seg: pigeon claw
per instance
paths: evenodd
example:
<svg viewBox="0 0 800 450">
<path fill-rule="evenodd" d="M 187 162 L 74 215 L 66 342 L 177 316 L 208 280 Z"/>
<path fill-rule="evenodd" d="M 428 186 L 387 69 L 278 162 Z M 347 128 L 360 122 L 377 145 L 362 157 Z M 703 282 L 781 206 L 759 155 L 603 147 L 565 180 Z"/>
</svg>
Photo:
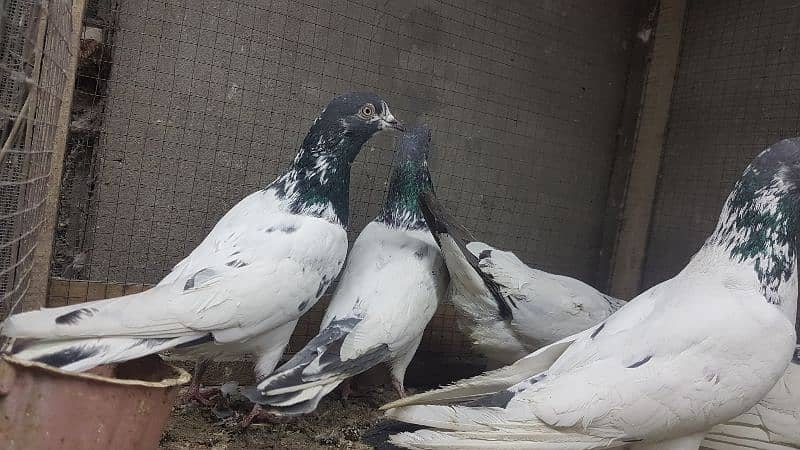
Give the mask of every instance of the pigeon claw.
<svg viewBox="0 0 800 450">
<path fill-rule="evenodd" d="M 280 416 L 267 411 L 260 405 L 256 404 L 251 411 L 244 417 L 240 423 L 240 428 L 244 430 L 254 423 L 260 423 L 283 424 L 291 422 L 294 418 L 290 417 Z"/>
<path fill-rule="evenodd" d="M 219 388 L 202 388 L 198 385 L 191 387 L 182 400 L 185 405 L 194 401 L 203 406 L 210 406 L 214 405 L 214 399 L 222 394 Z"/>
</svg>

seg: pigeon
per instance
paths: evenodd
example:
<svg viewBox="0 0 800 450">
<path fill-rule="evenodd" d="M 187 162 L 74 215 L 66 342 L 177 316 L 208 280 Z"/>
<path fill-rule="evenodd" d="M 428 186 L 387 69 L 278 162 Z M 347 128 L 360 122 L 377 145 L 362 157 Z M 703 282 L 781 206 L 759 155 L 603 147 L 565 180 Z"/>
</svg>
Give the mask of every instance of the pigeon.
<svg viewBox="0 0 800 450">
<path fill-rule="evenodd" d="M 476 242 L 468 231 L 454 221 L 435 197 L 424 194 L 420 198 L 421 208 L 440 246 L 451 276 L 450 301 L 456 306 L 458 327 L 472 339 L 473 346 L 495 366 L 507 365 L 546 345 L 597 324 L 624 305 L 624 301 L 603 294 L 578 280 L 529 268 L 510 252 L 504 252 L 481 242 Z M 766 449 L 800 448 L 800 350 L 796 350 L 795 358 L 782 379 L 759 403 L 748 412 L 714 428 L 703 441 L 702 447 L 723 450 L 738 446 Z M 585 304 L 599 306 L 594 315 L 586 310 Z M 512 312 L 510 320 L 502 319 L 502 310 Z M 493 295 L 498 293 L 499 301 Z"/>
<path fill-rule="evenodd" d="M 325 314 L 318 334 L 292 358 L 259 384 L 257 398 L 250 395 L 251 401 L 270 406 L 271 413 L 290 416 L 313 412 L 321 399 L 345 380 L 384 362 L 389 363 L 392 382 L 401 397 L 405 395 L 403 381 L 406 370 L 421 341 L 424 330 L 445 295 L 449 279 L 439 251 L 419 209 L 417 198 L 420 191 L 432 189 L 427 161 L 431 137 L 430 129 L 417 126 L 403 134 L 400 141 L 385 203 L 381 212 L 359 235 L 348 258 L 347 265 Z"/>
<path fill-rule="evenodd" d="M 384 406 L 390 418 L 427 427 L 421 430 L 393 435 L 390 442 L 405 448 L 472 448 L 587 449 L 631 446 L 632 450 L 697 448 L 711 428 L 743 414 L 764 398 L 784 374 L 793 356 L 796 341 L 797 277 L 796 241 L 800 208 L 800 137 L 778 142 L 758 155 L 742 174 L 726 201 L 714 231 L 680 274 L 643 292 L 601 323 L 582 332 L 542 348 L 510 366 L 433 391 L 401 399 Z"/>
<path fill-rule="evenodd" d="M 333 98 L 313 124 L 288 170 L 265 188 L 247 196 L 224 215 L 200 244 L 153 288 L 138 294 L 62 307 L 26 312 L 11 316 L 2 323 L 0 334 L 14 339 L 10 351 L 15 357 L 51 365 L 72 372 L 86 371 L 98 365 L 121 362 L 170 349 L 210 360 L 222 354 L 253 354 L 256 358 L 256 375 L 262 378 L 272 372 L 285 348 L 299 317 L 312 307 L 342 268 L 348 247 L 346 228 L 348 222 L 350 167 L 363 145 L 378 131 L 402 128 L 384 100 L 372 93 L 347 93 Z"/>
<path fill-rule="evenodd" d="M 457 325 L 472 342 L 477 351 L 487 357 L 492 365 L 509 365 L 539 348 L 596 325 L 623 306 L 625 302 L 602 293 L 577 279 L 549 273 L 529 267 L 511 252 L 500 250 L 482 242 L 476 241 L 466 229 L 454 221 L 437 199 L 429 193 L 423 193 L 419 199 L 422 212 L 441 250 L 452 280 L 449 297 L 457 313 Z"/>
<path fill-rule="evenodd" d="M 747 412 L 725 423 L 712 428 L 703 441 L 701 447 L 716 450 L 729 450 L 741 448 L 751 448 L 763 450 L 795 449 L 800 448 L 800 344 L 797 345 L 793 359 L 783 376 L 762 400 Z"/>
</svg>

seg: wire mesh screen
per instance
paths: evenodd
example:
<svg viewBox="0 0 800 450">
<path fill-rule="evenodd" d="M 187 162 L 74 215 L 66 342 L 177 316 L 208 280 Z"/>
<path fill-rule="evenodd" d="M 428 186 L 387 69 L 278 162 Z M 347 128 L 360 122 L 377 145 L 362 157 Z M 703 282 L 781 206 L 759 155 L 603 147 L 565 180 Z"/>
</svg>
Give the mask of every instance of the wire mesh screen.
<svg viewBox="0 0 800 450">
<path fill-rule="evenodd" d="M 673 90 L 668 133 L 665 142 L 661 181 L 653 218 L 644 277 L 645 288 L 673 276 L 683 267 L 713 229 L 727 194 L 746 166 L 756 154 L 779 139 L 800 135 L 800 58 L 800 5 L 793 1 L 776 1 L 770 2 L 743 0 L 732 2 L 693 0 L 688 6 L 678 76 Z"/>
<path fill-rule="evenodd" d="M 71 30 L 71 0 L 35 1 L 12 0 L 4 2 L 0 24 L 0 120 L 3 124 L 0 133 L 0 208 L 0 317 L 7 315 L 19 302 L 26 293 L 38 232 L 44 219 L 43 215 L 52 153 L 52 146 L 66 79 L 70 52 L 68 43 Z"/>
<path fill-rule="evenodd" d="M 102 29 L 100 49 L 80 62 L 78 90 L 83 106 L 74 115 L 71 154 L 71 175 L 64 180 L 70 213 L 62 213 L 53 275 L 118 283 L 154 283 L 196 246 L 222 214 L 245 195 L 268 184 L 288 165 L 316 115 L 333 95 L 354 89 L 379 92 L 403 122 L 428 124 L 435 131 L 431 167 L 438 196 L 462 223 L 485 241 L 513 251 L 531 265 L 593 281 L 599 254 L 601 222 L 627 67 L 631 1 L 615 1 L 597 5 L 581 1 L 553 2 L 416 1 L 412 2 L 329 1 L 183 1 L 130 0 L 111 4 L 109 16 L 91 25 Z M 353 238 L 381 208 L 393 155 L 393 137 L 386 135 L 370 140 L 352 168 L 350 233 Z M 454 329 L 453 310 L 444 309 L 428 329 L 448 351 L 463 350 L 464 343 Z M 315 332 L 320 306 L 297 329 L 299 340 Z"/>
</svg>

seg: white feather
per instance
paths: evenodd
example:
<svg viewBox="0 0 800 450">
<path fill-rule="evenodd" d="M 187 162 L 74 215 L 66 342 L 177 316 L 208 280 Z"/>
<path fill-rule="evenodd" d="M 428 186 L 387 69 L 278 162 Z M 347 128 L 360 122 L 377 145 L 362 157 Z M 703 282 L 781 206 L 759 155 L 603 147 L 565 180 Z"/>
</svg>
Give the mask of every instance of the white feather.
<svg viewBox="0 0 800 450">
<path fill-rule="evenodd" d="M 447 287 L 447 275 L 439 252 L 429 231 L 392 227 L 374 220 L 359 235 L 348 258 L 347 265 L 322 321 L 319 332 L 324 333 L 334 320 L 357 319 L 355 326 L 348 331 L 335 355 L 329 355 L 326 348 L 308 348 L 308 361 L 290 361 L 259 385 L 268 397 L 298 392 L 296 396 L 269 404 L 276 407 L 286 407 L 323 395 L 355 373 L 364 371 L 382 362 L 390 362 L 394 378 L 402 382 L 407 367 L 419 344 L 423 332 L 445 294 Z M 302 375 L 288 386 L 275 382 L 303 365 Z M 324 355 L 342 362 L 330 370 L 320 365 L 320 358 Z M 381 347 L 388 350 L 364 361 L 358 359 L 371 352 L 382 352 Z M 316 345 L 313 339 L 308 345 Z"/>
<path fill-rule="evenodd" d="M 156 286 L 144 292 L 117 298 L 17 314 L 7 319 L 2 326 L 2 333 L 9 337 L 38 339 L 40 345 L 52 340 L 103 339 L 109 359 L 117 359 L 121 353 L 111 345 L 118 338 L 165 338 L 198 337 L 210 332 L 218 346 L 204 346 L 200 352 L 211 356 L 231 350 L 242 353 L 258 348 L 267 352 L 261 336 L 294 321 L 317 301 L 317 289 L 323 279 L 333 279 L 341 269 L 347 249 L 346 233 L 339 224 L 315 217 L 293 214 L 287 210 L 284 202 L 276 197 L 274 190 L 269 189 L 251 194 L 236 205 L 221 219 L 196 249 Z M 60 322 L 56 319 L 70 313 L 81 315 L 73 320 Z M 285 338 L 270 342 L 271 346 L 285 347 Z M 94 361 L 101 365 L 106 358 L 99 356 Z M 297 308 L 305 302 L 305 309 Z"/>
</svg>

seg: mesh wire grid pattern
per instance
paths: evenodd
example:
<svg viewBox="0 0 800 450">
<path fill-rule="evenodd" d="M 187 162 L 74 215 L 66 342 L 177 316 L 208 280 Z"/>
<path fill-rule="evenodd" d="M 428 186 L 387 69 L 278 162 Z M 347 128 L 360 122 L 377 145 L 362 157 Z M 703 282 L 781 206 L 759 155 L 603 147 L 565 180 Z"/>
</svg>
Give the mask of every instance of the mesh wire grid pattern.
<svg viewBox="0 0 800 450">
<path fill-rule="evenodd" d="M 26 294 L 39 229 L 43 221 L 53 142 L 65 84 L 70 53 L 69 44 L 72 4 L 67 0 L 33 1 L 12 0 L 5 3 L 0 28 L 0 53 L 2 60 L 0 71 L 0 119 L 2 123 L 1 142 L 7 144 L 0 152 L 0 300 L 0 317 L 5 317 Z"/>
<path fill-rule="evenodd" d="M 743 0 L 728 2 L 693 0 L 688 6 L 677 78 L 673 93 L 662 166 L 662 176 L 656 201 L 643 280 L 643 289 L 673 276 L 682 269 L 713 229 L 728 193 L 754 156 L 776 141 L 800 134 L 800 32 L 800 5 L 792 1 Z"/>
<path fill-rule="evenodd" d="M 53 275 L 113 282 L 154 283 L 196 246 L 222 214 L 245 195 L 268 184 L 288 165 L 316 115 L 332 95 L 351 90 L 373 90 L 386 98 L 396 116 L 408 123 L 424 122 L 435 130 L 431 167 L 437 194 L 457 218 L 483 240 L 510 250 L 534 266 L 592 281 L 598 261 L 602 215 L 628 61 L 629 0 L 594 5 L 583 2 L 543 2 L 419 1 L 411 2 L 165 1 L 131 0 L 117 3 L 101 54 L 103 61 L 96 73 L 103 90 L 90 103 L 99 104 L 96 138 L 84 180 L 64 180 L 75 185 L 92 185 L 82 223 L 68 222 L 64 248 L 58 253 Z M 353 166 L 351 193 L 351 239 L 382 207 L 393 151 L 393 136 L 385 135 L 371 139 Z M 445 310 L 427 331 L 442 341 L 457 341 L 452 311 Z"/>
</svg>

